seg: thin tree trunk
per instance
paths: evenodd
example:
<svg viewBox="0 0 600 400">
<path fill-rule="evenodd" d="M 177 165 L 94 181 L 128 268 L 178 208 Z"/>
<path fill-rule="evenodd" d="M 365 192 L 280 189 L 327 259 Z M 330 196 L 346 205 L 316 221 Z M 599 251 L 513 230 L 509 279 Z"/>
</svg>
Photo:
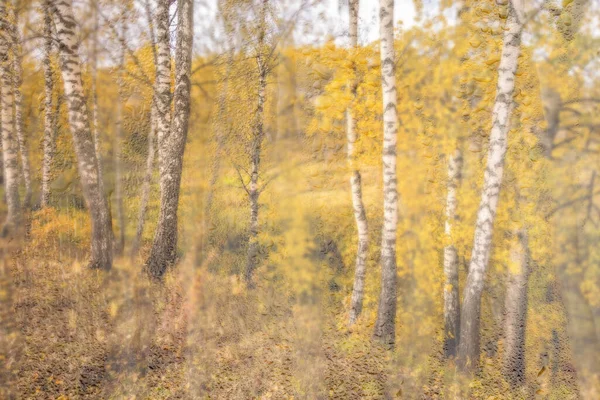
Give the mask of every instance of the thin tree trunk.
<svg viewBox="0 0 600 400">
<path fill-rule="evenodd" d="M 151 108 L 150 131 L 148 137 L 148 153 L 146 163 L 146 168 L 142 190 L 140 207 L 138 215 L 138 219 L 135 238 L 132 244 L 131 255 L 132 259 L 138 254 L 145 225 L 147 208 L 151 189 L 153 167 L 155 155 L 156 125 L 158 116 L 156 109 L 156 94 L 153 92 Z M 151 12 L 150 1 L 146 0 L 144 4 L 148 24 L 150 40 L 152 47 L 153 59 L 155 68 L 157 68 L 158 60 L 156 45 L 156 40 L 154 28 L 154 23 Z"/>
<path fill-rule="evenodd" d="M 249 237 L 245 278 L 248 286 L 252 288 L 253 284 L 252 278 L 253 273 L 257 266 L 259 253 L 258 232 L 259 234 L 259 223 L 258 219 L 260 190 L 258 184 L 260 163 L 261 159 L 262 144 L 264 137 L 264 110 L 266 83 L 266 67 L 263 63 L 262 56 L 258 55 L 257 60 L 259 71 L 257 108 L 255 116 L 255 123 L 250 153 L 250 181 L 248 187 L 248 191 L 250 206 L 250 216 Z"/>
<path fill-rule="evenodd" d="M 396 251 L 398 212 L 398 203 L 396 161 L 397 156 L 396 151 L 398 126 L 397 103 L 397 92 L 395 72 L 394 29 L 393 25 L 394 13 L 394 0 L 380 0 L 380 41 L 383 107 L 383 167 L 384 215 L 381 250 L 381 290 L 374 334 L 374 338 L 386 345 L 393 346 L 395 342 L 395 327 L 397 294 L 396 281 Z"/>
<path fill-rule="evenodd" d="M 152 277 L 158 278 L 162 277 L 168 266 L 176 261 L 176 257 L 178 233 L 177 215 L 184 150 L 187 137 L 190 109 L 191 71 L 191 63 L 193 39 L 193 0 L 179 0 L 178 5 L 178 16 L 177 33 L 174 102 L 174 112 L 170 132 L 165 125 L 170 103 L 165 101 L 170 99 L 170 66 L 168 25 L 169 21 L 168 4 L 159 6 L 159 13 L 157 21 L 158 63 L 161 72 L 157 74 L 157 91 L 159 119 L 158 139 L 160 175 L 161 205 L 158 223 L 150 256 L 147 262 L 148 271 Z"/>
<path fill-rule="evenodd" d="M 350 186 L 351 188 L 353 209 L 357 228 L 358 244 L 355 266 L 355 273 L 349 320 L 349 325 L 353 325 L 361 313 L 362 309 L 364 292 L 366 269 L 368 250 L 368 226 L 365 209 L 362 197 L 361 175 L 357 166 L 355 165 L 354 146 L 357 139 L 357 134 L 355 128 L 355 119 L 352 107 L 349 106 L 346 113 L 347 125 L 347 144 L 348 160 L 351 170 Z M 349 9 L 349 19 L 350 23 L 349 30 L 351 51 L 355 54 L 355 51 L 358 45 L 358 22 L 359 0 L 350 0 L 348 5 Z M 356 77 L 354 77 L 354 81 L 350 82 L 352 98 L 356 98 L 356 92 L 357 86 Z"/>
<path fill-rule="evenodd" d="M 146 217 L 147 208 L 149 200 L 152 178 L 152 174 L 155 154 L 156 118 L 157 118 L 154 103 L 153 101 L 151 112 L 150 131 L 148 135 L 148 153 L 146 161 L 146 169 L 142 189 L 140 206 L 136 231 L 136 235 L 132 244 L 131 257 L 135 257 L 138 253 L 144 228 Z"/>
<path fill-rule="evenodd" d="M 22 103 L 23 103 L 21 90 L 22 82 L 22 57 L 21 40 L 19 31 L 18 20 L 19 14 L 13 7 L 13 27 L 12 31 L 13 41 L 14 100 L 15 114 L 15 128 L 21 160 L 22 175 L 25 187 L 25 194 L 23 206 L 26 209 L 30 208 L 32 195 L 30 166 L 28 146 L 23 127 Z"/>
<path fill-rule="evenodd" d="M 50 196 L 51 171 L 55 148 L 54 137 L 54 131 L 53 96 L 54 80 L 51 62 L 52 44 L 52 18 L 50 12 L 50 7 L 47 1 L 44 2 L 44 53 L 43 58 L 44 82 L 44 88 L 45 98 L 44 103 L 45 107 L 44 114 L 44 132 L 42 173 L 41 208 L 49 206 Z"/>
<path fill-rule="evenodd" d="M 7 216 L 1 234 L 3 237 L 13 233 L 20 226 L 21 218 L 21 209 L 18 184 L 19 177 L 18 164 L 18 145 L 14 130 L 14 92 L 13 94 L 14 84 L 12 72 L 13 67 L 10 62 L 10 57 L 9 52 L 12 42 L 10 35 L 11 30 L 5 2 L 3 0 L 0 4 L 0 79 L 2 84 L 0 88 L 0 96 L 2 104 L 1 118 L 2 122 L 2 141 L 4 176 L 5 192 L 7 207 Z"/>
<path fill-rule="evenodd" d="M 94 26 L 92 36 L 92 49 L 91 72 L 91 85 L 92 107 L 92 132 L 94 144 L 94 148 L 97 161 L 98 174 L 100 178 L 99 184 L 101 192 L 104 193 L 103 170 L 102 158 L 100 140 L 98 109 L 97 82 L 97 49 L 98 41 L 97 34 L 99 27 L 99 16 L 98 9 L 95 5 L 94 10 Z"/>
<path fill-rule="evenodd" d="M 517 232 L 517 240 L 511 249 L 507 292 L 505 302 L 504 352 L 503 363 L 504 374 L 513 388 L 525 384 L 525 336 L 527 316 L 528 295 L 529 263 L 528 237 L 526 232 Z"/>
<path fill-rule="evenodd" d="M 450 242 L 444 249 L 444 274 L 445 278 L 444 297 L 444 319 L 445 323 L 444 348 L 445 357 L 455 357 L 459 341 L 460 319 L 459 278 L 458 266 L 459 266 L 457 250 L 452 240 L 452 226 L 456 218 L 457 200 L 456 191 L 461 179 L 461 175 L 463 159 L 461 150 L 457 148 L 453 154 L 448 156 L 448 179 L 447 188 L 446 211 L 445 233 L 446 237 Z"/>
<path fill-rule="evenodd" d="M 226 131 L 227 127 L 223 127 L 224 121 L 227 113 L 226 108 L 226 103 L 229 90 L 229 82 L 233 63 L 234 50 L 233 45 L 229 52 L 223 85 L 219 95 L 217 121 L 215 130 L 216 140 L 216 147 L 214 159 L 211 170 L 211 174 L 205 208 L 204 216 L 205 226 L 205 233 L 208 232 L 206 227 L 210 227 L 212 206 L 217 183 L 220 172 L 221 163 L 221 159 L 225 142 Z"/>
<path fill-rule="evenodd" d="M 116 120 L 114 148 L 115 185 L 115 199 L 117 210 L 117 217 L 119 225 L 119 238 L 116 244 L 115 254 L 123 254 L 125 243 L 125 222 L 123 200 L 122 173 L 122 157 L 121 152 L 123 132 L 123 104 L 124 100 L 123 85 L 123 70 L 125 66 L 125 49 L 122 45 L 120 56 L 118 70 L 118 98 L 116 106 Z M 126 38 L 126 21 L 122 21 L 122 41 L 125 42 Z"/>
<path fill-rule="evenodd" d="M 77 24 L 74 18 L 70 0 L 56 0 L 52 2 L 54 18 L 58 35 L 62 77 L 64 82 L 64 91 L 68 106 L 69 123 L 71 130 L 78 163 L 78 167 L 85 200 L 90 212 L 92 227 L 90 268 L 110 269 L 112 265 L 112 241 L 113 237 L 107 199 L 102 190 L 102 181 L 87 112 L 86 101 L 83 88 L 81 66 L 79 56 L 79 43 L 74 28 Z"/>
<path fill-rule="evenodd" d="M 252 139 L 250 145 L 250 181 L 247 188 L 250 205 L 250 221 L 245 278 L 247 286 L 251 288 L 254 286 L 253 279 L 253 274 L 258 264 L 259 248 L 258 236 L 259 230 L 258 211 L 259 213 L 259 198 L 261 191 L 258 185 L 262 146 L 264 135 L 264 110 L 266 86 L 267 68 L 266 61 L 263 54 L 266 30 L 266 24 L 267 0 L 263 0 L 260 15 L 260 23 L 261 23 L 258 41 L 258 51 L 256 58 L 258 73 L 257 110 L 256 108 Z"/>
<path fill-rule="evenodd" d="M 521 36 L 524 18 L 522 0 L 511 0 L 509 7 L 509 12 L 506 29 L 503 39 L 503 48 L 498 73 L 498 82 L 496 99 L 493 110 L 493 121 L 481 200 L 477 216 L 473 248 L 461 311 L 460 341 L 458 356 L 458 365 L 461 370 L 467 372 L 475 370 L 479 364 L 480 336 L 479 332 L 481 300 L 484 284 L 484 280 L 491 249 L 493 229 L 502 179 L 505 156 L 507 148 L 507 136 L 509 128 L 511 108 L 513 100 L 514 84 L 520 50 Z"/>
</svg>

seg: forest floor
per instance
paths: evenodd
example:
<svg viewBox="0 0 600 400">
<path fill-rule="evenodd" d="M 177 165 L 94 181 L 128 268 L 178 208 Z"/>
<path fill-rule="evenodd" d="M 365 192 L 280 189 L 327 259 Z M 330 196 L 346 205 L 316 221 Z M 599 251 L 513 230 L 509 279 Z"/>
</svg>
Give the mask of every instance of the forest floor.
<svg viewBox="0 0 600 400">
<path fill-rule="evenodd" d="M 399 389 L 389 387 L 386 352 L 371 345 L 370 340 L 347 343 L 349 332 L 337 326 L 344 312 L 340 291 L 342 274 L 347 272 L 335 239 L 325 232 L 319 211 L 336 196 L 346 203 L 345 192 L 328 186 L 320 190 L 323 164 L 309 161 L 298 166 L 297 160 L 278 164 L 273 168 L 278 177 L 265 194 L 261 211 L 265 233 L 261 239 L 270 255 L 256 273 L 257 289 L 247 290 L 237 274 L 217 273 L 220 263 L 240 258 L 240 248 L 195 250 L 191 240 L 184 240 L 187 250 L 178 265 L 161 284 L 150 282 L 141 272 L 141 258 L 132 262 L 128 257 L 117 257 L 111 272 L 89 271 L 85 266 L 85 247 L 68 239 L 4 244 L 0 275 L 1 319 L 0 354 L 5 366 L 0 375 L 0 398 L 61 399 L 74 398 L 210 398 L 221 399 L 274 398 L 380 398 Z M 194 207 L 182 207 L 182 237 L 197 230 L 197 218 L 191 217 Z M 185 187 L 184 196 L 193 192 L 193 188 Z"/>
<path fill-rule="evenodd" d="M 245 258 L 243 239 L 247 215 L 246 201 L 232 171 L 225 171 L 215 202 L 220 210 L 214 219 L 216 242 L 203 239 L 202 200 L 207 190 L 198 176 L 207 170 L 200 157 L 190 151 L 184 174 L 180 215 L 182 259 L 161 284 L 149 281 L 141 271 L 143 258 L 117 257 L 111 272 L 90 271 L 85 267 L 86 241 L 85 213 L 53 211 L 35 215 L 41 222 L 32 225 L 30 238 L 24 243 L 2 241 L 0 272 L 0 358 L 5 367 L 0 372 L 0 398 L 63 399 L 251 399 L 313 399 L 448 398 L 463 386 L 471 391 L 468 398 L 529 398 L 543 383 L 531 385 L 527 391 L 513 397 L 498 377 L 496 360 L 486 359 L 483 384 L 459 385 L 450 365 L 441 365 L 441 343 L 433 325 L 442 325 L 439 316 L 427 319 L 418 315 L 434 314 L 426 303 L 414 298 L 415 282 L 405 278 L 401 283 L 399 335 L 402 339 L 394 352 L 386 351 L 370 341 L 377 303 L 378 272 L 369 270 L 363 316 L 351 330 L 346 326 L 355 244 L 351 238 L 353 223 L 344 162 L 327 156 L 307 159 L 285 158 L 270 160 L 268 175 L 278 175 L 261 198 L 261 240 L 264 256 L 255 276 L 256 289 L 248 290 L 240 276 Z M 371 221 L 377 221 L 379 168 L 363 170 L 363 179 L 372 183 L 366 188 Z M 372 246 L 369 266 L 377 266 L 377 246 Z M 372 222 L 373 243 L 378 242 L 379 226 Z"/>
</svg>

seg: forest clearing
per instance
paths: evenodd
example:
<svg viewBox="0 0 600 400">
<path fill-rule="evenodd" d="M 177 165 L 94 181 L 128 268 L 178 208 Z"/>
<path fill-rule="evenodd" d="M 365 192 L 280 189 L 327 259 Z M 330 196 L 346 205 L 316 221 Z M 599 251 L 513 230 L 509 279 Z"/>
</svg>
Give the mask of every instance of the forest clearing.
<svg viewBox="0 0 600 400">
<path fill-rule="evenodd" d="M 0 0 L 0 122 L 2 159 L 0 199 L 0 399 L 600 399 L 600 74 L 600 4 L 593 0 L 125 0 Z"/>
</svg>

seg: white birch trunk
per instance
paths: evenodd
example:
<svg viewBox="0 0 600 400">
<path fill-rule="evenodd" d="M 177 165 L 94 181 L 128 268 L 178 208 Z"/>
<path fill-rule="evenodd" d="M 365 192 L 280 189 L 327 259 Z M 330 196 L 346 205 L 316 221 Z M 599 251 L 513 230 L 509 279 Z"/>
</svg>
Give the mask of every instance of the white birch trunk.
<svg viewBox="0 0 600 400">
<path fill-rule="evenodd" d="M 92 36 L 91 85 L 92 107 L 92 134 L 94 142 L 94 146 L 97 162 L 98 173 L 100 178 L 100 189 L 104 194 L 103 169 L 100 139 L 99 125 L 98 114 L 99 116 L 98 107 L 97 84 L 97 64 L 98 50 L 97 52 L 98 40 L 97 35 L 99 28 L 99 14 L 97 8 L 94 11 L 94 26 Z"/>
<path fill-rule="evenodd" d="M 248 191 L 250 206 L 250 220 L 246 270 L 245 275 L 246 282 L 249 287 L 253 287 L 252 275 L 258 264 L 259 248 L 258 236 L 259 230 L 259 222 L 258 217 L 260 192 L 258 182 L 262 148 L 262 144 L 264 137 L 264 109 L 266 85 L 266 72 L 260 55 L 257 60 L 259 71 L 258 93 L 257 100 L 257 108 L 255 116 L 255 123 L 250 153 L 250 181 L 248 187 Z"/>
<path fill-rule="evenodd" d="M 349 325 L 353 325 L 361 313 L 363 303 L 366 269 L 368 250 L 368 224 L 362 196 L 361 174 L 358 168 L 355 164 L 354 146 L 357 139 L 357 134 L 355 128 L 355 121 L 354 112 L 351 105 L 347 110 L 346 114 L 347 124 L 347 146 L 348 160 L 351 171 L 350 185 L 351 189 L 353 210 L 357 228 L 358 244 L 355 266 L 355 273 L 350 312 L 349 319 Z M 359 0 L 350 0 L 348 5 L 349 9 L 349 31 L 351 51 L 354 53 L 358 45 L 358 22 Z M 356 95 L 357 84 L 355 76 L 354 81 L 350 82 L 350 89 L 353 100 Z"/>
<path fill-rule="evenodd" d="M 156 90 L 159 117 L 158 134 L 161 204 L 158 223 L 150 256 L 147 262 L 147 269 L 152 277 L 159 278 L 163 276 L 168 266 L 176 261 L 177 256 L 178 224 L 177 216 L 183 159 L 189 124 L 191 80 L 191 64 L 193 40 L 193 0 L 179 0 L 178 8 L 177 39 L 175 61 L 175 86 L 173 98 L 174 107 L 172 123 L 169 131 L 170 85 L 169 24 L 168 4 L 159 6 L 156 26 L 157 30 L 158 58 Z"/>
<path fill-rule="evenodd" d="M 452 240 L 452 226 L 456 218 L 457 200 L 457 196 L 456 192 L 461 179 L 461 175 L 463 159 L 461 151 L 457 148 L 454 153 L 448 156 L 448 179 L 447 188 L 446 211 L 445 234 L 450 243 L 444 249 L 444 275 L 445 279 L 444 296 L 444 319 L 445 323 L 444 352 L 446 357 L 452 357 L 456 355 L 459 339 L 460 315 L 458 256 L 456 248 Z"/>
<path fill-rule="evenodd" d="M 14 127 L 14 85 L 11 62 L 9 52 L 13 40 L 10 36 L 11 28 L 5 2 L 3 0 L 0 4 L 0 79 L 1 83 L 0 90 L 2 130 L 2 141 L 4 176 L 5 192 L 7 207 L 7 216 L 1 234 L 3 237 L 13 233 L 20 226 L 21 220 L 21 209 L 18 184 L 19 177 L 18 164 L 18 145 Z"/>
<path fill-rule="evenodd" d="M 44 16 L 44 51 L 42 64 L 44 73 L 44 129 L 42 170 L 41 208 L 48 207 L 50 200 L 51 169 L 55 150 L 54 133 L 53 94 L 54 80 L 51 62 L 52 44 L 52 24 L 49 1 L 45 1 L 43 10 Z"/>
<path fill-rule="evenodd" d="M 115 184 L 115 199 L 117 210 L 117 217 L 119 225 L 119 235 L 115 251 L 118 255 L 123 253 L 125 244 L 125 221 L 123 199 L 122 174 L 122 154 L 123 120 L 123 104 L 125 100 L 123 90 L 123 70 L 125 66 L 125 46 L 122 46 L 120 56 L 117 76 L 118 84 L 118 98 L 116 108 L 114 150 Z M 122 36 L 121 41 L 125 43 L 126 37 L 126 21 L 122 20 Z"/>
<path fill-rule="evenodd" d="M 396 171 L 398 119 L 397 110 L 397 92 L 395 72 L 394 28 L 393 22 L 394 10 L 394 0 L 380 0 L 380 36 L 381 70 L 383 102 L 383 167 L 384 215 L 381 250 L 381 290 L 377 318 L 375 325 L 374 338 L 384 344 L 393 346 L 395 342 L 395 328 L 397 291 L 396 286 L 396 251 L 398 212 L 397 175 Z"/>
<path fill-rule="evenodd" d="M 18 14 L 13 6 L 13 25 L 12 29 L 13 49 L 14 95 L 15 119 L 15 131 L 17 138 L 21 161 L 22 175 L 25 187 L 25 197 L 22 205 L 27 209 L 31 207 L 31 203 L 32 193 L 29 154 L 26 137 L 23 130 L 22 97 L 21 87 L 22 85 L 22 56 L 21 41 L 18 23 Z"/>
<path fill-rule="evenodd" d="M 249 153 L 250 159 L 250 181 L 247 188 L 250 206 L 250 217 L 249 232 L 245 278 L 247 286 L 250 288 L 254 287 L 253 278 L 253 274 L 258 264 L 259 250 L 258 234 L 259 232 L 259 219 L 258 221 L 260 191 L 258 182 L 263 139 L 265 134 L 264 129 L 264 111 L 266 88 L 267 67 L 263 52 L 264 50 L 266 30 L 266 14 L 267 0 L 263 0 L 260 13 L 260 23 L 261 23 L 258 41 L 256 59 L 258 74 L 257 99 L 257 105 Z"/>
<path fill-rule="evenodd" d="M 522 0 L 511 0 L 509 4 L 509 13 L 503 38 L 503 48 L 498 73 L 498 81 L 496 98 L 493 110 L 493 120 L 481 200 L 477 216 L 473 248 L 461 311 L 460 341 L 458 356 L 458 367 L 464 371 L 471 371 L 477 368 L 479 364 L 480 336 L 479 332 L 481 299 L 484 286 L 484 279 L 491 250 L 493 228 L 502 180 L 505 157 L 507 146 L 510 117 L 515 81 L 515 74 L 517 70 L 524 16 Z"/>
<path fill-rule="evenodd" d="M 102 190 L 101 177 L 99 171 L 99 165 L 96 155 L 96 151 L 88 117 L 86 101 L 83 88 L 81 66 L 79 56 L 79 43 L 74 29 L 77 24 L 74 18 L 70 0 L 53 0 L 52 9 L 59 41 L 59 50 L 65 97 L 67 101 L 69 121 L 78 163 L 78 168 L 85 200 L 90 213 L 92 226 L 91 257 L 90 268 L 108 269 L 112 268 L 112 241 L 113 237 L 108 202 Z"/>
</svg>

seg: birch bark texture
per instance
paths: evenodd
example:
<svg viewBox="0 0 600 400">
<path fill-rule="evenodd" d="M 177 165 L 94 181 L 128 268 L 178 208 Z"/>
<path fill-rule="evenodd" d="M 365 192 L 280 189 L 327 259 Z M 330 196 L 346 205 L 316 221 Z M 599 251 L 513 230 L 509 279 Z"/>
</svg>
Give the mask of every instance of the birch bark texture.
<svg viewBox="0 0 600 400">
<path fill-rule="evenodd" d="M 368 224 L 365 208 L 362 197 L 362 191 L 361 174 L 355 160 L 355 143 L 357 139 L 356 122 L 352 105 L 346 111 L 347 133 L 347 151 L 348 161 L 351 171 L 350 184 L 354 217 L 356 222 L 357 229 L 358 245 L 355 266 L 355 272 L 349 319 L 349 326 L 355 323 L 362 311 L 368 250 Z M 349 31 L 351 52 L 355 53 L 358 46 L 358 22 L 359 0 L 350 0 L 348 5 L 349 13 Z M 356 77 L 349 83 L 352 99 L 356 97 L 357 86 Z"/>
<path fill-rule="evenodd" d="M 13 49 L 14 106 L 15 114 L 15 129 L 21 161 L 21 166 L 22 176 L 25 188 L 25 196 L 23 202 L 23 206 L 26 210 L 31 207 L 32 192 L 29 153 L 26 137 L 23 128 L 23 116 L 22 109 L 23 99 L 21 90 L 22 82 L 22 57 L 21 38 L 19 30 L 19 14 L 13 5 L 12 43 Z"/>
<path fill-rule="evenodd" d="M 456 218 L 457 202 L 457 190 L 461 180 L 463 159 L 461 150 L 457 148 L 453 153 L 448 156 L 448 178 L 447 187 L 445 233 L 446 238 L 449 242 L 444 249 L 444 275 L 445 279 L 444 294 L 444 352 L 446 357 L 455 357 L 457 350 L 460 336 L 460 311 L 458 257 L 457 250 L 452 240 L 452 227 Z"/>
<path fill-rule="evenodd" d="M 43 59 L 42 63 L 44 75 L 44 122 L 43 151 L 41 193 L 40 203 L 42 208 L 47 207 L 50 201 L 50 197 L 51 171 L 55 148 L 54 137 L 54 128 L 53 100 L 54 80 L 51 60 L 52 52 L 52 21 L 50 1 L 46 0 L 43 7 L 44 25 L 44 36 Z"/>
<path fill-rule="evenodd" d="M 460 339 L 457 363 L 462 372 L 473 372 L 479 365 L 480 335 L 479 331 L 481 300 L 484 284 L 484 280 L 491 250 L 494 222 L 496 214 L 502 180 L 507 144 L 515 81 L 515 73 L 517 69 L 524 21 L 523 0 L 511 0 L 508 5 L 509 11 L 503 38 L 503 47 L 498 72 L 497 92 L 492 117 L 492 125 L 481 199 L 477 215 L 473 247 L 461 310 Z"/>
<path fill-rule="evenodd" d="M 19 193 L 18 145 L 14 127 L 14 85 L 10 53 L 12 43 L 10 22 L 6 2 L 2 0 L 0 4 L 0 79 L 1 83 L 0 94 L 2 104 L 1 109 L 3 161 L 5 192 L 7 207 L 7 215 L 1 233 L 3 237 L 13 234 L 19 226 L 21 221 L 21 209 Z"/>
<path fill-rule="evenodd" d="M 119 228 L 119 235 L 116 244 L 115 253 L 122 254 L 125 246 L 125 222 L 123 198 L 122 173 L 122 149 L 123 127 L 123 105 L 125 101 L 124 90 L 124 82 L 123 71 L 125 67 L 125 48 L 121 45 L 121 51 L 119 55 L 119 65 L 117 66 L 118 98 L 116 108 L 114 148 L 115 187 L 115 199 L 117 210 L 117 216 Z M 127 30 L 126 27 L 127 22 L 124 16 L 121 21 L 122 35 L 120 41 L 125 43 Z"/>
<path fill-rule="evenodd" d="M 503 367 L 506 378 L 513 387 L 522 386 L 525 382 L 525 346 L 528 299 L 528 283 L 530 271 L 530 259 L 528 243 L 528 236 L 526 231 L 520 231 L 515 233 L 516 239 L 510 250 L 510 264 L 508 269 L 507 290 L 505 302 L 504 341 Z"/>
<path fill-rule="evenodd" d="M 92 132 L 94 143 L 94 147 L 97 161 L 99 178 L 100 176 L 100 190 L 104 193 L 103 171 L 103 167 L 101 151 L 100 133 L 98 128 L 99 126 L 98 110 L 97 79 L 97 74 L 98 52 L 97 48 L 98 44 L 99 14 L 97 4 L 94 8 L 94 26 L 92 36 L 91 73 L 91 85 L 92 107 Z"/>
<path fill-rule="evenodd" d="M 380 0 L 380 37 L 381 71 L 383 102 L 383 169 L 384 215 L 381 250 L 381 290 L 377 315 L 374 332 L 374 338 L 385 345 L 393 346 L 395 342 L 395 328 L 397 291 L 396 284 L 397 278 L 396 267 L 396 251 L 398 212 L 397 174 L 396 170 L 397 158 L 397 135 L 399 123 L 397 111 L 397 92 L 395 72 L 394 28 L 393 22 L 394 14 L 394 0 Z"/>
<path fill-rule="evenodd" d="M 99 165 L 94 144 L 94 139 L 91 132 L 83 86 L 80 60 L 79 55 L 79 43 L 75 29 L 76 25 L 70 0 L 54 0 L 51 4 L 59 43 L 60 67 L 64 85 L 64 93 L 68 107 L 68 117 L 78 163 L 78 169 L 83 190 L 85 201 L 90 213 L 92 228 L 90 268 L 110 269 L 112 265 L 113 236 L 109 209 L 107 199 L 102 190 L 102 177 L 99 171 Z"/>
<path fill-rule="evenodd" d="M 259 172 L 261 160 L 262 145 L 264 137 L 264 113 L 266 86 L 267 70 L 268 66 L 265 57 L 263 53 L 265 44 L 266 28 L 266 24 L 267 0 L 263 0 L 260 12 L 260 22 L 258 43 L 256 59 L 258 74 L 257 99 L 257 106 L 254 117 L 254 121 L 252 131 L 252 136 L 250 140 L 250 181 L 247 187 L 250 206 L 250 217 L 249 234 L 245 275 L 246 285 L 251 288 L 254 287 L 253 278 L 253 274 L 258 264 L 259 250 L 259 243 L 258 239 L 259 229 L 259 198 L 261 191 L 259 187 Z"/>
<path fill-rule="evenodd" d="M 147 264 L 147 270 L 152 277 L 161 278 L 169 265 L 173 264 L 177 259 L 178 221 L 177 215 L 183 159 L 188 130 L 190 107 L 192 49 L 193 43 L 193 0 L 179 0 L 178 7 L 177 38 L 175 60 L 175 87 L 173 97 L 173 116 L 170 126 L 170 70 L 169 35 L 169 2 L 159 2 L 156 25 L 157 31 L 157 64 L 156 95 L 158 110 L 158 139 L 161 203 L 159 218 L 151 251 Z"/>
</svg>

